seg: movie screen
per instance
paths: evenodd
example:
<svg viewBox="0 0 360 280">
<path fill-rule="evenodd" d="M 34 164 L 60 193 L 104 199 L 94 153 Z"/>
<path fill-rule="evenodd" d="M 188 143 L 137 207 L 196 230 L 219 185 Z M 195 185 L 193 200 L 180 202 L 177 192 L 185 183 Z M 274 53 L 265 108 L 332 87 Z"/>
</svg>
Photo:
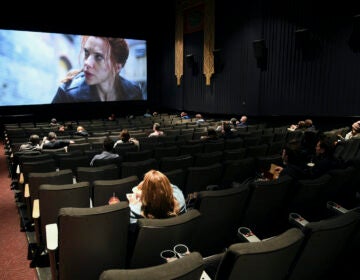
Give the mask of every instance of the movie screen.
<svg viewBox="0 0 360 280">
<path fill-rule="evenodd" d="M 104 102 L 134 100 L 147 100 L 147 65 L 146 40 L 123 38 L 115 38 L 79 35 L 12 30 L 0 30 L 0 81 L 1 87 L 0 106 L 49 104 L 62 103 L 91 102 Z"/>
</svg>

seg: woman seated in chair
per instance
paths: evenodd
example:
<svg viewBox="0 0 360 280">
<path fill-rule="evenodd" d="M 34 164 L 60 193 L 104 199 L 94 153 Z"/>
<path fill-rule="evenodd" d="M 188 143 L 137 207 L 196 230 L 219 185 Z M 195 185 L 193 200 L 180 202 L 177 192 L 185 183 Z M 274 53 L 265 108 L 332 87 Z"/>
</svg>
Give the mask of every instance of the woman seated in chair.
<svg viewBox="0 0 360 280">
<path fill-rule="evenodd" d="M 152 218 L 161 219 L 176 216 L 186 211 L 186 205 L 184 196 L 181 190 L 175 185 L 171 184 L 167 176 L 159 171 L 151 170 L 144 175 L 144 179 L 138 186 L 133 189 L 134 193 L 128 195 L 130 210 L 130 223 L 136 223 L 138 218 Z"/>
<path fill-rule="evenodd" d="M 123 129 L 120 133 L 119 138 L 120 139 L 116 141 L 114 145 L 114 149 L 115 149 L 117 145 L 125 144 L 128 143 L 132 143 L 137 146 L 138 150 L 139 148 L 139 141 L 136 139 L 130 136 L 130 134 L 128 130 L 127 129 Z"/>
</svg>

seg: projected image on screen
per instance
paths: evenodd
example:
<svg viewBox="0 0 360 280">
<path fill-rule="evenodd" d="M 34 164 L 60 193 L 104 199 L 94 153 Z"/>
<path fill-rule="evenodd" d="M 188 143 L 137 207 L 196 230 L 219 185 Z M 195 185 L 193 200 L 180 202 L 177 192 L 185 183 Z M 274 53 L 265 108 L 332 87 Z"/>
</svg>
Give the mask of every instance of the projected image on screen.
<svg viewBox="0 0 360 280">
<path fill-rule="evenodd" d="M 61 103 L 138 100 L 147 100 L 147 70 L 146 41 L 140 40 L 63 34 L 7 30 L 0 30 L 0 81 L 1 85 L 0 106 Z"/>
</svg>

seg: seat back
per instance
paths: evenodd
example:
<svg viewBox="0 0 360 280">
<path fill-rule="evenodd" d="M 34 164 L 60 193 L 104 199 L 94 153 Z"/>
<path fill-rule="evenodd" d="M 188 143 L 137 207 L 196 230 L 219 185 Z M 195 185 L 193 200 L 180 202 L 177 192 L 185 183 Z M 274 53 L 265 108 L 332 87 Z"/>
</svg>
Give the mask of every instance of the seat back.
<svg viewBox="0 0 360 280">
<path fill-rule="evenodd" d="M 279 235 L 260 242 L 252 242 L 238 243 L 234 244 L 229 247 L 221 261 L 216 274 L 215 279 L 238 280 L 236 279 L 256 280 L 260 279 L 265 280 L 277 280 L 286 278 L 289 268 L 296 256 L 304 239 L 304 235 L 299 228 L 291 228 Z"/>
<path fill-rule="evenodd" d="M 250 188 L 250 193 L 248 202 L 246 208 L 243 222 L 243 226 L 251 228 L 261 239 L 267 237 L 272 236 L 284 231 L 288 225 L 287 198 L 288 191 L 292 186 L 293 180 L 289 175 L 279 176 L 278 179 L 267 181 L 262 181 L 258 180 L 249 184 Z"/>
<path fill-rule="evenodd" d="M 58 222 L 58 238 L 59 242 L 58 255 L 58 271 L 59 279 L 82 279 L 95 280 L 99 279 L 101 272 L 108 269 L 125 268 L 127 245 L 129 218 L 129 207 L 127 201 L 114 204 L 91 208 L 61 208 L 59 213 Z"/>
<path fill-rule="evenodd" d="M 199 228 L 195 235 L 196 239 L 194 250 L 198 251 L 205 257 L 214 254 L 222 252 L 229 246 L 235 242 L 237 234 L 237 228 L 241 226 L 243 216 L 249 192 L 249 188 L 246 187 L 242 188 L 232 188 L 223 190 L 205 191 L 198 192 L 194 207 L 199 210 L 202 215 Z"/>
<path fill-rule="evenodd" d="M 158 162 L 153 158 L 150 159 L 133 162 L 122 162 L 121 169 L 121 177 L 124 178 L 135 175 L 136 176 L 140 179 L 142 180 L 143 177 L 146 172 L 152 169 L 158 169 Z"/>
<path fill-rule="evenodd" d="M 153 151 L 151 150 L 144 150 L 140 151 L 128 151 L 124 153 L 124 157 L 123 161 L 127 162 L 134 161 L 138 161 L 150 159 L 152 157 Z"/>
<path fill-rule="evenodd" d="M 115 164 L 108 164 L 110 165 L 106 165 L 95 167 L 77 167 L 77 182 L 89 182 L 90 188 L 90 195 L 93 199 L 93 182 L 96 180 L 112 180 L 119 179 L 119 169 L 117 165 Z"/>
<path fill-rule="evenodd" d="M 120 201 L 127 201 L 126 193 L 132 193 L 132 188 L 136 186 L 139 182 L 138 176 L 130 176 L 126 178 L 111 180 L 95 180 L 93 183 L 93 206 L 99 206 L 108 204 L 109 199 L 114 195 L 120 199 Z"/>
<path fill-rule="evenodd" d="M 340 263 L 349 242 L 352 242 L 353 235 L 359 227 L 359 212 L 351 211 L 347 213 L 315 222 L 308 223 L 303 230 L 306 237 L 303 247 L 294 264 L 289 277 L 288 280 L 307 279 L 330 279 L 332 272 L 337 266 Z"/>
<path fill-rule="evenodd" d="M 223 153 L 223 161 L 231 160 L 235 160 L 244 159 L 246 155 L 246 148 L 240 148 L 236 149 L 232 149 L 224 150 Z"/>
<path fill-rule="evenodd" d="M 138 151 L 138 147 L 133 143 L 124 143 L 116 145 L 114 150 L 115 152 L 116 153 L 123 157 L 125 152 L 134 151 L 132 152 Z"/>
<path fill-rule="evenodd" d="M 255 177 L 256 167 L 256 163 L 254 158 L 243 158 L 245 159 L 233 160 L 224 161 L 223 166 L 222 183 L 225 187 L 229 186 L 234 182 L 243 183 L 243 182 Z"/>
<path fill-rule="evenodd" d="M 90 207 L 89 190 L 89 186 L 88 182 L 81 182 L 83 183 L 69 184 L 44 184 L 40 185 L 39 192 L 39 198 L 41 229 L 40 235 L 42 236 L 42 241 L 44 245 L 46 242 L 45 225 L 57 222 L 58 213 L 61 207 Z"/>
<path fill-rule="evenodd" d="M 174 169 L 170 171 L 166 171 L 163 173 L 167 176 L 171 183 L 177 186 L 184 192 L 184 190 L 186 179 L 186 170 L 182 169 Z"/>
<path fill-rule="evenodd" d="M 246 157 L 259 157 L 266 156 L 268 151 L 268 144 L 261 144 L 257 145 L 247 146 L 246 155 Z"/>
<path fill-rule="evenodd" d="M 69 145 L 68 148 L 68 152 L 78 151 L 82 151 L 81 152 L 83 155 L 85 150 L 90 150 L 91 148 L 91 143 L 87 142 L 83 143 L 74 143 Z"/>
<path fill-rule="evenodd" d="M 49 159 L 39 160 L 23 162 L 20 167 L 20 170 L 23 174 L 24 178 L 24 182 L 27 183 L 29 178 L 29 174 L 32 173 L 51 172 L 55 172 L 56 170 L 56 164 L 55 160 L 53 158 Z"/>
<path fill-rule="evenodd" d="M 216 141 L 206 141 L 204 144 L 203 150 L 205 153 L 217 151 L 223 151 L 225 146 L 224 139 L 220 139 Z"/>
<path fill-rule="evenodd" d="M 165 219 L 138 219 L 138 233 L 131 259 L 130 266 L 132 268 L 136 268 L 152 266 L 161 264 L 162 260 L 160 256 L 160 252 L 166 249 L 172 249 L 177 244 L 184 244 L 188 246 L 191 252 L 194 245 L 193 242 L 193 233 L 198 229 L 200 218 L 200 211 L 192 209 L 178 216 Z"/>
<path fill-rule="evenodd" d="M 172 145 L 168 146 L 161 146 L 155 147 L 154 151 L 153 149 L 154 154 L 154 158 L 158 161 L 160 161 L 161 158 L 166 157 L 173 157 L 178 156 L 179 152 L 179 148 L 175 145 Z"/>
<path fill-rule="evenodd" d="M 194 166 L 206 166 L 222 162 L 223 155 L 223 151 L 214 151 L 210 152 L 204 152 L 196 154 L 195 153 L 194 160 Z"/>
<path fill-rule="evenodd" d="M 323 206 L 326 205 L 326 197 L 323 195 L 326 193 L 327 189 L 331 187 L 331 181 L 332 177 L 328 173 L 314 179 L 299 180 L 295 183 L 292 194 L 290 194 L 289 201 L 289 212 L 295 212 L 299 213 L 303 216 L 310 220 L 318 220 L 326 215 L 326 207 Z"/>
<path fill-rule="evenodd" d="M 177 169 L 181 169 L 185 170 L 189 167 L 193 165 L 193 161 L 194 161 L 193 157 L 191 155 L 187 154 L 188 155 L 183 155 L 168 157 L 164 157 L 160 159 L 160 163 L 159 166 L 160 170 L 164 172 L 173 170 Z"/>
<path fill-rule="evenodd" d="M 194 142 L 196 143 L 191 143 L 183 144 L 179 146 L 179 154 L 182 155 L 188 154 L 193 155 L 197 154 L 195 153 L 199 153 L 203 152 L 203 143 L 201 142 Z"/>
<path fill-rule="evenodd" d="M 64 170 L 48 172 L 31 172 L 29 175 L 29 186 L 31 201 L 35 199 L 39 198 L 39 189 L 42 184 L 54 184 L 58 185 L 71 184 L 73 183 L 73 174 L 71 169 L 66 169 Z"/>
<path fill-rule="evenodd" d="M 58 166 L 60 170 L 67 169 L 71 169 L 75 177 L 77 176 L 77 167 L 88 167 L 90 163 L 90 161 L 87 155 L 72 155 L 74 156 L 64 157 L 60 157 L 59 159 Z"/>
<path fill-rule="evenodd" d="M 143 268 L 133 269 L 127 269 L 107 270 L 103 272 L 100 276 L 99 280 L 116 280 L 120 279 L 135 280 L 151 280 L 168 279 L 189 280 L 200 279 L 202 273 L 204 268 L 204 262 L 202 256 L 197 252 L 193 252 L 188 255 L 184 257 L 171 262 L 162 264 L 155 266 Z"/>
<path fill-rule="evenodd" d="M 210 185 L 217 185 L 220 183 L 222 172 L 222 165 L 219 163 L 207 166 L 195 167 L 189 167 L 187 170 L 187 176 L 185 189 L 185 193 L 188 194 L 192 193 L 206 190 L 206 187 Z"/>
<path fill-rule="evenodd" d="M 346 207 L 350 208 L 356 205 L 356 194 L 359 182 L 357 174 L 358 170 L 359 169 L 352 165 L 345 168 L 329 170 L 331 171 L 327 172 L 332 176 L 331 183 L 331 187 L 326 189 L 326 194 L 327 200 L 335 201 L 340 204 Z"/>
<path fill-rule="evenodd" d="M 228 150 L 237 149 L 243 148 L 243 139 L 239 137 L 238 138 L 226 139 L 225 140 L 224 146 L 224 150 Z"/>
</svg>

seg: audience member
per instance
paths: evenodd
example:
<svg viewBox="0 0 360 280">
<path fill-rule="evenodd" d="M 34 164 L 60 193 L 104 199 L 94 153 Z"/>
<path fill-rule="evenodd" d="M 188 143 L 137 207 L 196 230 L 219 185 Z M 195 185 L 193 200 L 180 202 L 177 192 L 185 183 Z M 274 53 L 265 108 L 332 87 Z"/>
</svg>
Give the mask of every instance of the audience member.
<svg viewBox="0 0 360 280">
<path fill-rule="evenodd" d="M 56 118 L 52 118 L 49 124 L 50 127 L 52 127 L 56 126 L 57 127 L 61 125 L 58 123 Z"/>
<path fill-rule="evenodd" d="M 149 118 L 153 116 L 152 115 L 150 111 L 150 109 L 147 109 L 144 115 L 145 118 Z"/>
<path fill-rule="evenodd" d="M 75 133 L 73 134 L 79 136 L 88 137 L 89 135 L 85 128 L 82 126 L 78 126 Z"/>
<path fill-rule="evenodd" d="M 71 144 L 72 144 L 76 143 L 72 140 L 63 140 L 65 139 L 58 140 L 55 132 L 49 132 L 47 137 L 44 137 L 42 145 L 43 150 L 44 149 L 57 149 L 65 147 L 67 147 Z"/>
<path fill-rule="evenodd" d="M 94 161 L 96 160 L 107 159 L 111 159 L 118 158 L 119 156 L 119 154 L 114 153 L 113 150 L 114 144 L 114 140 L 108 136 L 104 139 L 103 144 L 103 150 L 100 154 L 96 154 L 92 159 L 90 163 L 90 166 L 94 166 Z"/>
<path fill-rule="evenodd" d="M 60 132 L 64 132 L 66 129 L 65 125 L 59 125 L 58 128 L 59 133 Z"/>
<path fill-rule="evenodd" d="M 114 144 L 114 150 L 116 146 L 119 145 L 127 143 L 132 143 L 137 146 L 138 150 L 140 148 L 139 141 L 136 139 L 131 137 L 129 131 L 127 129 L 123 129 L 120 133 L 119 138 Z"/>
<path fill-rule="evenodd" d="M 233 130 L 235 131 L 237 127 L 237 124 L 240 122 L 235 118 L 234 117 L 230 119 L 230 124 Z"/>
<path fill-rule="evenodd" d="M 157 117 L 159 115 L 158 112 L 154 111 L 156 112 L 153 112 L 152 116 L 153 114 L 153 117 Z"/>
<path fill-rule="evenodd" d="M 356 121 L 358 122 L 354 122 L 352 125 L 351 131 L 346 134 L 344 140 L 347 140 L 345 141 L 352 139 L 360 139 L 360 121 Z"/>
<path fill-rule="evenodd" d="M 315 148 L 315 154 L 309 155 L 304 152 L 301 147 L 301 142 L 297 140 L 292 140 L 294 141 L 288 143 L 283 151 L 283 158 L 284 168 L 280 174 L 287 174 L 291 176 L 296 179 L 310 179 L 317 178 L 323 175 L 327 172 L 335 168 L 341 167 L 341 162 L 337 160 L 334 156 L 334 150 L 335 146 L 330 138 L 323 136 L 317 142 Z"/>
<path fill-rule="evenodd" d="M 311 119 L 307 119 L 304 121 L 305 131 L 316 131 L 316 129 L 314 125 L 312 120 Z"/>
<path fill-rule="evenodd" d="M 236 126 L 239 128 L 247 127 L 247 120 L 248 120 L 247 116 L 243 115 L 240 119 Z"/>
<path fill-rule="evenodd" d="M 139 218 L 154 218 L 161 219 L 176 216 L 186 211 L 186 205 L 184 196 L 181 190 L 170 182 L 166 175 L 159 171 L 155 170 L 149 170 L 144 176 L 144 178 L 135 189 L 133 194 L 128 195 L 130 210 L 130 221 L 133 225 Z"/>
<path fill-rule="evenodd" d="M 41 151 L 40 139 L 39 135 L 35 134 L 34 134 L 29 137 L 29 141 L 25 143 L 20 145 L 19 150 L 20 152 L 35 151 Z"/>
<path fill-rule="evenodd" d="M 108 118 L 109 121 L 116 121 L 116 117 L 114 113 L 112 113 Z"/>
<path fill-rule="evenodd" d="M 237 137 L 236 133 L 233 131 L 230 122 L 226 121 L 222 123 L 222 128 L 220 137 L 225 139 L 229 139 Z"/>
<path fill-rule="evenodd" d="M 190 118 L 186 112 L 181 112 L 180 117 L 183 119 L 190 119 Z"/>
<path fill-rule="evenodd" d="M 163 136 L 164 134 L 164 132 L 160 130 L 161 127 L 159 123 L 154 123 L 153 126 L 153 132 L 148 135 L 148 137 L 154 137 Z"/>
<path fill-rule="evenodd" d="M 319 139 L 316 145 L 315 151 L 315 155 L 308 164 L 308 172 L 310 178 L 316 178 L 320 176 L 333 169 L 340 167 L 341 162 L 334 157 L 334 153 L 335 145 L 328 137 L 323 137 Z"/>
<path fill-rule="evenodd" d="M 306 128 L 305 125 L 305 121 L 300 121 L 296 124 L 293 124 L 288 127 L 287 129 L 290 131 L 300 130 L 304 130 Z"/>
<path fill-rule="evenodd" d="M 195 115 L 197 125 L 198 124 L 206 122 L 205 121 L 201 114 L 200 115 L 199 113 Z"/>
</svg>

